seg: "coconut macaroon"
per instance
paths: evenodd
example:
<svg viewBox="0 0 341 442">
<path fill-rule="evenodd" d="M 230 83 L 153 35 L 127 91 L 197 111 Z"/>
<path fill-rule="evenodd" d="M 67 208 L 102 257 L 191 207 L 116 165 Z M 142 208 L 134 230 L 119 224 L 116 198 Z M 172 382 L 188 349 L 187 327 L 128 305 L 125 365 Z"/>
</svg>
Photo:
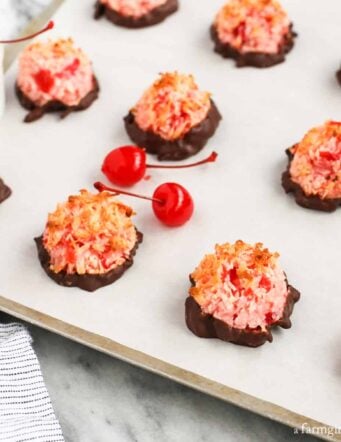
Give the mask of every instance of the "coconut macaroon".
<svg viewBox="0 0 341 442">
<path fill-rule="evenodd" d="M 288 168 L 282 176 L 282 183 L 284 188 L 287 193 L 292 192 L 298 204 L 306 208 L 330 212 L 335 211 L 341 204 L 341 122 L 333 121 L 328 121 L 324 125 L 311 129 L 300 142 L 286 151 L 289 158 Z"/>
<path fill-rule="evenodd" d="M 229 0 L 219 11 L 211 28 L 211 35 L 215 45 L 215 51 L 226 58 L 231 58 L 235 60 L 238 67 L 251 66 L 262 68 L 273 66 L 284 61 L 286 54 L 293 48 L 295 34 L 292 29 L 292 25 L 287 14 L 280 4 L 277 0 Z"/>
<path fill-rule="evenodd" d="M 216 246 L 214 253 L 206 255 L 190 277 L 192 285 L 189 291 L 189 296 L 186 301 L 186 322 L 189 329 L 197 336 L 207 338 L 216 338 L 237 344 L 253 347 L 259 346 L 272 339 L 271 329 L 276 326 L 287 328 L 291 327 L 290 317 L 295 303 L 300 297 L 299 292 L 288 284 L 286 277 L 278 262 L 279 255 L 271 252 L 260 243 L 251 246 L 240 240 L 233 244 L 228 243 Z"/>
<path fill-rule="evenodd" d="M 152 86 L 148 88 L 137 103 L 124 119 L 127 132 L 132 140 L 141 147 L 145 148 L 147 152 L 157 155 L 159 160 L 182 160 L 199 152 L 213 135 L 218 127 L 221 116 L 209 93 L 199 89 L 192 75 L 187 75 L 174 72 L 162 74 Z"/>
<path fill-rule="evenodd" d="M 170 15 L 178 10 L 179 5 L 178 0 L 97 0 L 95 7 L 95 20 L 105 15 L 108 20 L 117 25 L 129 28 L 139 28 L 151 26 L 159 23 L 165 20 Z"/>
<path fill-rule="evenodd" d="M 19 70 L 16 85 L 16 92 L 22 106 L 30 111 L 24 122 L 31 122 L 38 119 L 48 112 L 62 112 L 61 116 L 65 118 L 70 112 L 87 109 L 98 96 L 99 88 L 97 80 L 93 72 L 92 64 L 87 56 L 80 48 L 76 47 L 72 38 L 55 40 L 38 41 L 31 44 L 24 50 L 19 59 Z"/>
<path fill-rule="evenodd" d="M 6 185 L 4 181 L 0 178 L 0 203 L 1 203 L 7 199 L 11 194 L 12 193 L 10 188 Z"/>
<path fill-rule="evenodd" d="M 115 282 L 133 263 L 133 259 L 139 243 L 142 242 L 142 235 L 135 227 L 131 218 L 134 214 L 133 210 L 116 199 L 112 193 L 104 192 L 93 194 L 83 189 L 78 195 L 70 196 L 66 202 L 58 205 L 56 210 L 48 215 L 48 219 L 43 235 L 35 239 L 41 264 L 47 274 L 57 283 L 64 286 L 76 286 L 88 291 L 92 291 Z"/>
</svg>

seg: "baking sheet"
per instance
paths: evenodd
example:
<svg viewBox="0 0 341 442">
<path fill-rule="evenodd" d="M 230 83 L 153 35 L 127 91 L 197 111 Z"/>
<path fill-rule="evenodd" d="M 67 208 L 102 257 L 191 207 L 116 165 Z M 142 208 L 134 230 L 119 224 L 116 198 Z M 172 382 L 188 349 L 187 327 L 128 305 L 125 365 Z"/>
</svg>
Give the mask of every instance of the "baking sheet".
<svg viewBox="0 0 341 442">
<path fill-rule="evenodd" d="M 194 374 L 332 426 L 340 427 L 341 359 L 339 350 L 341 338 L 340 312 L 340 213 L 323 214 L 302 210 L 280 188 L 280 175 L 286 164 L 284 149 L 300 139 L 307 129 L 329 118 L 340 119 L 340 91 L 333 76 L 339 62 L 339 21 L 341 6 L 337 0 L 325 2 L 283 1 L 291 16 L 300 35 L 296 47 L 285 64 L 266 70 L 238 69 L 212 52 L 207 29 L 221 1 L 211 0 L 199 8 L 194 0 L 183 2 L 181 11 L 158 27 L 137 31 L 116 28 L 106 21 L 96 22 L 91 20 L 92 2 L 69 0 L 57 14 L 55 35 L 72 36 L 91 55 L 102 89 L 100 99 L 86 112 L 73 115 L 61 122 L 51 115 L 32 125 L 21 124 L 24 113 L 16 101 L 13 91 L 16 69 L 14 64 L 7 77 L 7 114 L 0 124 L 0 158 L 1 174 L 14 190 L 13 197 L 0 207 L 1 270 L 0 293 L 9 300 L 76 327 L 103 337 Z M 139 183 L 138 191 L 151 193 L 157 184 L 172 180 L 180 182 L 191 191 L 197 204 L 195 217 L 184 229 L 168 230 L 154 220 L 147 202 L 127 200 L 137 210 L 136 225 L 145 233 L 145 240 L 138 253 L 133 267 L 118 283 L 92 294 L 56 286 L 40 268 L 32 238 L 42 232 L 48 211 L 53 210 L 57 202 L 102 178 L 99 169 L 103 158 L 110 148 L 129 142 L 122 125 L 122 118 L 160 71 L 175 70 L 194 73 L 201 87 L 211 90 L 224 118 L 219 130 L 201 156 L 215 149 L 220 153 L 219 163 L 204 168 L 170 173 L 153 170 L 151 181 Z M 292 330 L 275 332 L 273 344 L 256 349 L 237 347 L 222 342 L 201 340 L 187 331 L 184 322 L 184 302 L 188 285 L 187 275 L 216 242 L 233 241 L 239 238 L 249 241 L 262 241 L 270 248 L 281 252 L 283 265 L 291 283 L 301 290 L 302 298 L 294 312 Z"/>
</svg>

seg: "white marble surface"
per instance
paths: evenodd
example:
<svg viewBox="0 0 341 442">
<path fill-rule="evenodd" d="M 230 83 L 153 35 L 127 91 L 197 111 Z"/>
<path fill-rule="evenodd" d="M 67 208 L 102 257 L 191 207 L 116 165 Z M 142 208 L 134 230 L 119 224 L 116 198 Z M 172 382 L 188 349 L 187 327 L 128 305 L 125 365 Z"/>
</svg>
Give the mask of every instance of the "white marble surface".
<svg viewBox="0 0 341 442">
<path fill-rule="evenodd" d="M 35 342 L 35 346 L 48 389 L 67 442 L 133 442 L 191 442 L 209 441 L 219 442 L 240 441 L 265 442 L 294 440 L 311 442 L 316 439 L 303 435 L 295 435 L 293 430 L 189 389 L 74 343 L 35 327 L 30 327 Z M 40 12 L 51 0 L 0 0 L 0 38 L 8 38 L 17 35 L 30 19 Z"/>
<path fill-rule="evenodd" d="M 13 37 L 18 34 L 23 27 L 33 18 L 39 14 L 52 0 L 0 0 L 0 38 L 8 38 Z"/>
</svg>

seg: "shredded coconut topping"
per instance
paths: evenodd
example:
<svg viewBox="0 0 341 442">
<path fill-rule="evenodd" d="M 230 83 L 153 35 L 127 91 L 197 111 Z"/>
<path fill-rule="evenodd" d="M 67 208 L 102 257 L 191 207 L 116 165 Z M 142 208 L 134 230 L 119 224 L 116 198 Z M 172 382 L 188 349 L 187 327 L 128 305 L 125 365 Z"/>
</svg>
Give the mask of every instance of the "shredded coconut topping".
<svg viewBox="0 0 341 442">
<path fill-rule="evenodd" d="M 219 40 L 224 43 L 230 45 L 241 53 L 254 52 L 258 52 L 271 54 L 278 52 L 285 36 L 288 34 L 290 27 L 290 21 L 287 14 L 276 0 L 230 0 L 218 13 L 215 20 L 215 26 L 218 33 Z"/>
<path fill-rule="evenodd" d="M 19 71 L 17 83 L 22 92 L 32 101 L 38 106 L 42 106 L 48 102 L 53 100 L 57 100 L 68 106 L 75 106 L 93 89 L 94 83 L 94 77 L 90 60 L 88 58 L 81 49 L 75 47 L 72 39 L 59 39 L 61 40 L 43 42 L 39 41 L 30 44 L 23 52 L 20 57 L 19 64 Z"/>
<path fill-rule="evenodd" d="M 291 151 L 294 156 L 290 168 L 290 175 L 292 180 L 299 185 L 308 196 L 317 196 L 323 199 L 334 199 L 341 198 L 341 122 L 328 121 L 322 126 L 311 129 L 304 137 L 302 141 L 294 146 Z"/>
<path fill-rule="evenodd" d="M 270 325 L 282 318 L 288 294 L 286 278 L 278 263 L 279 254 L 270 252 L 260 243 L 249 245 L 240 240 L 233 244 L 216 245 L 215 253 L 206 255 L 191 276 L 195 284 L 190 290 L 190 295 L 194 297 L 205 313 L 210 314 L 232 327 L 239 329 L 255 329 L 259 327 L 263 330 Z"/>
<path fill-rule="evenodd" d="M 211 104 L 209 92 L 200 91 L 192 75 L 186 75 L 175 72 L 162 74 L 158 80 L 147 90 L 132 111 L 135 117 L 136 122 L 142 130 L 153 132 L 166 140 L 175 140 L 181 138 L 195 126 L 202 122 L 206 117 L 209 111 Z"/>
<path fill-rule="evenodd" d="M 139 18 L 148 13 L 154 9 L 166 3 L 167 0 L 100 0 L 101 3 L 120 14 L 121 15 L 130 17 Z"/>
<path fill-rule="evenodd" d="M 43 244 L 50 257 L 50 268 L 56 273 L 64 271 L 70 274 L 103 274 L 123 264 L 129 256 L 137 241 L 137 232 L 130 218 L 134 214 L 131 208 L 116 200 L 113 195 L 107 192 L 102 192 L 98 194 L 92 194 L 82 189 L 79 195 L 70 196 L 66 202 L 58 205 L 56 211 L 49 214 L 47 224 L 43 236 Z"/>
</svg>

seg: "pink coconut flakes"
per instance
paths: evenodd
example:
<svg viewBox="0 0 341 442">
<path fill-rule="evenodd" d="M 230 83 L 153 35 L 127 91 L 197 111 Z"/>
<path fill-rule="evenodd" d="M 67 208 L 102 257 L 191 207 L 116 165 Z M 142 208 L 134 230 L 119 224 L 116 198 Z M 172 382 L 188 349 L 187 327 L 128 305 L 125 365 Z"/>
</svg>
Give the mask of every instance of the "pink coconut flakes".
<svg viewBox="0 0 341 442">
<path fill-rule="evenodd" d="M 278 52 L 285 36 L 289 32 L 290 26 L 290 21 L 286 13 L 281 6 L 276 0 L 230 0 L 218 13 L 215 22 L 215 26 L 218 33 L 219 40 L 223 43 L 230 45 L 241 53 L 254 52 L 273 54 Z"/>
<path fill-rule="evenodd" d="M 148 13 L 154 9 L 166 3 L 167 0 L 100 0 L 103 5 L 107 6 L 121 15 L 129 17 L 139 18 Z"/>
<path fill-rule="evenodd" d="M 143 95 L 132 111 L 135 117 L 136 123 L 142 130 L 152 132 L 158 135 L 165 140 L 176 140 L 182 137 L 205 119 L 211 107 L 210 94 L 199 89 L 192 75 L 181 74 L 175 72 L 162 74 L 159 78 Z"/>
<path fill-rule="evenodd" d="M 55 41 L 36 42 L 28 46 L 20 56 L 17 83 L 22 93 L 38 106 L 44 106 L 47 102 L 56 100 L 68 106 L 75 106 L 94 88 L 94 76 L 91 63 L 82 50 L 74 46 L 72 39 L 63 39 Z"/>
<path fill-rule="evenodd" d="M 54 212 L 49 214 L 43 237 L 44 246 L 50 256 L 50 269 L 56 273 L 64 271 L 69 274 L 103 274 L 125 263 L 137 241 L 137 233 L 131 217 L 134 213 L 131 208 L 117 200 L 107 192 L 101 192 L 95 195 L 83 189 L 80 194 L 70 196 L 66 202 L 59 204 Z"/>
<path fill-rule="evenodd" d="M 322 126 L 311 129 L 305 136 L 301 142 L 294 146 L 291 150 L 294 156 L 290 168 L 290 173 L 291 179 L 303 189 L 306 195 L 316 195 L 323 199 L 336 199 L 341 198 L 341 122 L 328 121 Z"/>
<path fill-rule="evenodd" d="M 235 244 L 225 244 L 221 246 L 216 246 L 215 254 L 207 255 L 191 276 L 196 286 L 190 289 L 190 293 L 200 305 L 204 313 L 212 315 L 232 327 L 239 329 L 255 329 L 259 327 L 264 331 L 269 326 L 282 318 L 288 295 L 288 291 L 285 274 L 278 264 L 278 254 L 272 254 L 259 243 L 254 246 L 249 245 L 237 240 Z"/>
</svg>

